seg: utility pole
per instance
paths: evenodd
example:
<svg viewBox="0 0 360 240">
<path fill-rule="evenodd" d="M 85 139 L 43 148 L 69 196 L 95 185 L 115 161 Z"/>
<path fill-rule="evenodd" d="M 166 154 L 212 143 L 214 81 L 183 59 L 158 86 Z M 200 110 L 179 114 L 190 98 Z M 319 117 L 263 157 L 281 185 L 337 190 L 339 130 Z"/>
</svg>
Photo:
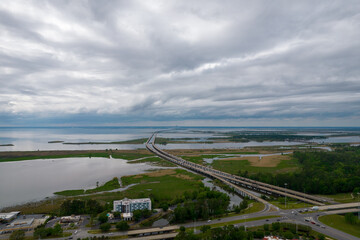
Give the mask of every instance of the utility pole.
<svg viewBox="0 0 360 240">
<path fill-rule="evenodd" d="M 359 208 L 358 216 L 359 221 L 360 219 L 360 204 L 358 208 Z M 358 198 L 360 196 L 360 192 L 357 192 Z"/>
<path fill-rule="evenodd" d="M 286 188 L 287 190 L 286 186 L 287 188 L 287 183 L 283 184 L 285 185 L 285 193 L 286 195 Z M 285 194 L 285 208 L 286 210 L 286 201 L 287 197 Z"/>
</svg>

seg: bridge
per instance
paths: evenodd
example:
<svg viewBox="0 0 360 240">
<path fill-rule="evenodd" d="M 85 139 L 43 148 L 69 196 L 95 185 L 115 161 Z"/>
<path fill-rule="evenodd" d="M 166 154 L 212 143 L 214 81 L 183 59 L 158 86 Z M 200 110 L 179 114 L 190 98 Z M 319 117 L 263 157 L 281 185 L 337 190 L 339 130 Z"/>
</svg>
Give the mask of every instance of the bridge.
<svg viewBox="0 0 360 240">
<path fill-rule="evenodd" d="M 251 192 L 246 189 L 248 189 L 267 194 L 273 194 L 292 198 L 315 205 L 321 206 L 325 205 L 326 200 L 319 197 L 284 188 L 242 177 L 234 175 L 191 162 L 170 154 L 157 147 L 155 143 L 156 133 L 155 133 L 146 141 L 146 148 L 151 152 L 164 159 L 203 175 L 207 176 L 211 178 L 217 179 L 228 185 L 232 187 L 241 195 L 249 197 L 265 204 L 269 206 L 269 203 Z"/>
</svg>

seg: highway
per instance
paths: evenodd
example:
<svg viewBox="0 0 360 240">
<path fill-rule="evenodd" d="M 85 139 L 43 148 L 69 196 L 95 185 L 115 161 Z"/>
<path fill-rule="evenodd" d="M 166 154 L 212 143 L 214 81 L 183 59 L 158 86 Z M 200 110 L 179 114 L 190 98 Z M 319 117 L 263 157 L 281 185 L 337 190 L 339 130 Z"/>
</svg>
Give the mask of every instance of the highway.
<svg viewBox="0 0 360 240">
<path fill-rule="evenodd" d="M 146 148 L 153 153 L 164 159 L 172 162 L 176 164 L 209 177 L 218 179 L 223 182 L 235 188 L 240 193 L 265 204 L 269 204 L 262 199 L 253 194 L 244 188 L 268 194 L 272 194 L 290 197 L 296 199 L 315 205 L 321 206 L 325 205 L 326 200 L 318 197 L 292 190 L 280 187 L 246 178 L 241 177 L 217 170 L 202 165 L 187 161 L 183 159 L 176 156 L 170 154 L 162 150 L 155 145 L 156 133 L 154 133 L 148 140 L 146 143 Z"/>
<path fill-rule="evenodd" d="M 78 232 L 73 235 L 73 239 L 81 238 L 106 236 L 113 237 L 128 236 L 128 239 L 155 239 L 174 238 L 176 234 L 175 230 L 179 229 L 181 225 L 188 228 L 200 227 L 206 225 L 210 225 L 223 223 L 224 224 L 238 220 L 247 220 L 244 222 L 232 224 L 237 227 L 244 226 L 247 228 L 264 225 L 265 224 L 270 224 L 274 222 L 285 222 L 309 226 L 314 230 L 339 240 L 360 240 L 359 238 L 353 236 L 333 228 L 326 226 L 318 221 L 318 217 L 328 214 L 324 212 L 315 212 L 304 214 L 300 214 L 299 211 L 304 209 L 288 210 L 281 210 L 271 212 L 267 211 L 262 211 L 255 213 L 243 215 L 238 215 L 216 219 L 209 221 L 199 221 L 178 225 L 174 225 L 161 228 L 149 228 L 119 232 L 92 234 L 88 233 L 89 228 L 84 229 L 72 230 L 73 234 L 76 231 Z M 263 217 L 268 216 L 272 218 L 251 221 L 252 218 Z M 306 219 L 312 219 L 312 223 L 304 220 Z M 69 238 L 61 238 L 65 240 Z"/>
</svg>

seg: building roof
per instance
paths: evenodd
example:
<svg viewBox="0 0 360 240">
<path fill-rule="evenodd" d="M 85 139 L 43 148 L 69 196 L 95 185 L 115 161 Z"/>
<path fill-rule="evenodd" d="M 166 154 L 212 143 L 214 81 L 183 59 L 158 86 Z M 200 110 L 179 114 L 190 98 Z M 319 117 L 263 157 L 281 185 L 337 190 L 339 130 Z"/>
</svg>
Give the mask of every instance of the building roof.
<svg viewBox="0 0 360 240">
<path fill-rule="evenodd" d="M 16 212 L 4 213 L 0 213 L 0 219 L 7 220 L 11 219 L 15 217 L 21 212 L 18 211 L 14 211 Z"/>
<path fill-rule="evenodd" d="M 122 216 L 124 218 L 131 218 L 133 215 L 133 213 L 123 213 Z"/>
<path fill-rule="evenodd" d="M 13 227 L 16 226 L 28 226 L 32 225 L 33 221 L 34 223 L 34 218 L 31 218 L 27 219 L 19 219 L 14 221 L 9 225 Z"/>
<path fill-rule="evenodd" d="M 137 203 L 142 203 L 151 202 L 151 199 L 149 198 L 133 199 L 124 198 L 124 199 L 116 201 L 113 202 L 117 204 L 121 202 L 124 204 Z"/>
</svg>

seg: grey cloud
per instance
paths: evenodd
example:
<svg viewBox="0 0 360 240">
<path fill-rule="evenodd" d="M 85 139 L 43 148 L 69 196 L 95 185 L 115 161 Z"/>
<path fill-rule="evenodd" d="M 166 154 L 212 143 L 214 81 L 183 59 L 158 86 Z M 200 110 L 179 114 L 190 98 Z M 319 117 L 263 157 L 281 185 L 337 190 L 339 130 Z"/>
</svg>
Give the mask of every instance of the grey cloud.
<svg viewBox="0 0 360 240">
<path fill-rule="evenodd" d="M 360 51 L 360 32 L 358 27 L 360 6 L 359 1 L 317 1 L 288 2 L 284 1 L 155 1 L 41 1 L 12 1 L 8 4 L 0 3 L 0 112 L 4 119 L 14 119 L 18 116 L 40 115 L 53 119 L 63 115 L 78 115 L 104 116 L 104 122 L 129 121 L 190 120 L 263 119 L 268 118 L 278 123 L 285 119 L 334 119 L 343 116 L 347 125 L 351 122 L 358 126 L 360 94 L 360 70 L 358 66 Z"/>
</svg>

